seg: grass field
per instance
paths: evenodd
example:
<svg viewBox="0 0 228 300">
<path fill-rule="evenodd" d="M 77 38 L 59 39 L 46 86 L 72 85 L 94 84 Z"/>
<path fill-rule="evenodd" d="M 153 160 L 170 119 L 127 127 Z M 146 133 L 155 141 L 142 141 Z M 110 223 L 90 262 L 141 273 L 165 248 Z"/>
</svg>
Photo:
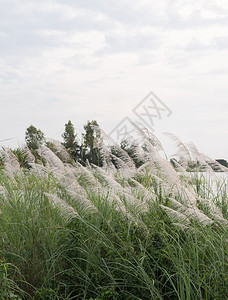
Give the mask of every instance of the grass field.
<svg viewBox="0 0 228 300">
<path fill-rule="evenodd" d="M 212 182 L 200 174 L 176 169 L 167 161 L 156 153 L 147 153 L 146 162 L 139 168 L 135 168 L 127 155 L 123 154 L 118 163 L 118 168 L 114 168 L 111 163 L 100 167 L 88 165 L 85 167 L 75 163 L 65 164 L 50 150 L 43 151 L 46 162 L 45 166 L 30 161 L 30 169 L 21 169 L 13 154 L 6 150 L 2 152 L 5 162 L 0 174 L 0 299 L 161 299 L 212 299 L 227 299 L 228 291 L 228 189 L 226 180 L 216 180 L 216 173 L 210 170 L 210 177 L 216 184 L 216 191 L 212 186 Z"/>
</svg>

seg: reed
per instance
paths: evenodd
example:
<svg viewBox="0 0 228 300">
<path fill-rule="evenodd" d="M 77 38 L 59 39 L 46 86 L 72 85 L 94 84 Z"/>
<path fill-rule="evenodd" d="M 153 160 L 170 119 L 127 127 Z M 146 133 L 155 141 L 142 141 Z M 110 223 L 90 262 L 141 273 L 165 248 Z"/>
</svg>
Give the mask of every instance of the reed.
<svg viewBox="0 0 228 300">
<path fill-rule="evenodd" d="M 69 164 L 69 159 L 63 149 L 55 141 L 55 148 L 62 152 L 63 161 L 52 151 L 46 147 L 38 150 L 40 156 L 46 159 L 46 165 L 36 164 L 29 151 L 25 148 L 31 169 L 22 169 L 15 162 L 15 157 L 7 150 L 0 152 L 5 161 L 6 169 L 2 168 L 0 172 L 0 293 L 1 299 L 160 299 L 208 299 L 225 299 L 228 293 L 228 221 L 227 176 L 222 180 L 215 179 L 216 175 L 210 170 L 210 179 L 195 173 L 179 172 L 168 161 L 161 157 L 152 145 L 147 147 L 145 155 L 147 161 L 137 169 L 128 155 L 121 150 L 118 159 L 118 168 L 114 168 L 112 164 L 105 164 L 103 168 L 91 165 Z M 182 157 L 192 155 L 179 140 L 174 139 L 180 149 Z M 153 147 L 153 151 L 148 152 L 148 147 Z M 108 157 L 106 148 L 105 160 Z"/>
</svg>

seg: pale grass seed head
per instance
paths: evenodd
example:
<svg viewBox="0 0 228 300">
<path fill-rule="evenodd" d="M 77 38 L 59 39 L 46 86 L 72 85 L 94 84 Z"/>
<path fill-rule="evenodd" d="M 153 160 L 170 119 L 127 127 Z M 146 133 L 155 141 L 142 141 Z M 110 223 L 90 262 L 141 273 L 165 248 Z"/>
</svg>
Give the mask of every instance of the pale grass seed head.
<svg viewBox="0 0 228 300">
<path fill-rule="evenodd" d="M 76 211 L 73 207 L 66 203 L 67 202 L 57 196 L 49 193 L 45 193 L 45 194 L 54 206 L 58 207 L 59 208 L 62 215 L 68 219 L 74 218 L 75 217 L 79 217 L 78 213 Z"/>
<path fill-rule="evenodd" d="M 39 149 L 37 150 L 38 154 L 46 160 L 50 168 L 64 169 L 64 165 L 62 161 L 47 147 L 45 145 L 41 145 Z"/>
<path fill-rule="evenodd" d="M 159 206 L 165 211 L 172 221 L 172 222 L 177 223 L 178 223 L 188 226 L 186 225 L 190 225 L 190 222 L 187 216 L 184 214 L 180 212 L 166 206 L 162 205 Z"/>
</svg>

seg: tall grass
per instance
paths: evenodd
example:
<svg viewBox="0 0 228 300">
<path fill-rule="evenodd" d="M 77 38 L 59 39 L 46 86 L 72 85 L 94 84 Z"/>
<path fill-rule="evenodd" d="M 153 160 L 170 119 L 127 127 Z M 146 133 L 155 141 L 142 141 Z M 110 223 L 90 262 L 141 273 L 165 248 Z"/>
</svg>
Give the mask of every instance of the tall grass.
<svg viewBox="0 0 228 300">
<path fill-rule="evenodd" d="M 217 181 L 216 191 L 211 181 L 196 174 L 180 173 L 175 170 L 172 165 L 157 155 L 145 152 L 147 162 L 138 169 L 129 164 L 129 169 L 107 165 L 103 168 L 92 166 L 62 164 L 49 149 L 43 148 L 45 154 L 46 166 L 41 166 L 31 163 L 29 169 L 10 168 L 10 160 L 7 161 L 7 169 L 0 170 L 0 299 L 158 299 L 226 299 L 228 292 L 228 248 L 227 181 Z"/>
</svg>

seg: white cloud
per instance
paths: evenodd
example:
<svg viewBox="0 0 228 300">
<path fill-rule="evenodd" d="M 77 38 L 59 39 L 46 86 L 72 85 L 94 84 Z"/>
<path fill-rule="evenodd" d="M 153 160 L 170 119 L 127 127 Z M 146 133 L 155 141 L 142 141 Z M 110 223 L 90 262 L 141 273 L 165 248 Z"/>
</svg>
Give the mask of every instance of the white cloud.
<svg viewBox="0 0 228 300">
<path fill-rule="evenodd" d="M 228 148 L 221 136 L 228 128 L 226 117 L 228 113 L 227 92 L 227 63 L 228 47 L 227 24 L 228 2 L 220 0 L 183 1 L 119 0 L 114 2 L 103 0 L 99 1 L 47 0 L 5 0 L 0 2 L 0 85 L 1 95 L 0 102 L 2 115 L 0 121 L 0 139 L 15 135 L 22 140 L 26 127 L 33 123 L 49 135 L 62 131 L 65 123 L 70 119 L 80 128 L 88 119 L 97 119 L 108 131 L 126 115 L 130 114 L 134 107 L 151 89 L 174 110 L 169 120 L 164 120 L 164 126 L 168 126 L 170 131 L 187 140 L 198 141 L 200 149 L 209 149 L 211 156 L 215 156 L 218 150 L 220 155 L 228 159 Z"/>
</svg>

